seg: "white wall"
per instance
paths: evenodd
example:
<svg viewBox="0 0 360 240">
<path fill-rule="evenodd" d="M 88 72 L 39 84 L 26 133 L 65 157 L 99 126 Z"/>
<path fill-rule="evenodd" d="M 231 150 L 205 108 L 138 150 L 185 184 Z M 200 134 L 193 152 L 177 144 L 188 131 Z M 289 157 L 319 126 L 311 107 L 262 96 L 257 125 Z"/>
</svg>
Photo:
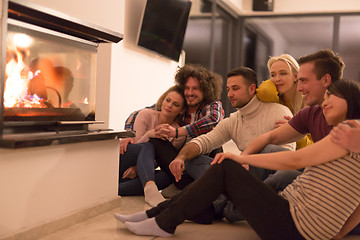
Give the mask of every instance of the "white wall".
<svg viewBox="0 0 360 240">
<path fill-rule="evenodd" d="M 123 129 L 124 123 L 129 114 L 133 111 L 154 104 L 163 92 L 170 86 L 174 84 L 174 74 L 176 70 L 177 63 L 151 53 L 145 54 L 126 47 L 122 43 L 117 45 L 113 45 L 112 52 L 112 65 L 111 78 L 110 101 L 110 116 L 109 127 L 115 129 Z"/>
<path fill-rule="evenodd" d="M 119 147 L 117 140 L 108 140 L 106 141 L 92 142 L 20 149 L 0 149 L 0 190 L 1 194 L 0 203 L 0 240 L 4 237 L 68 215 L 78 211 L 117 198 L 118 161 Z"/>
<path fill-rule="evenodd" d="M 127 117 L 132 111 L 137 110 L 155 103 L 160 95 L 169 87 L 174 84 L 174 75 L 177 67 L 177 63 L 150 51 L 140 48 L 136 44 L 141 23 L 143 12 L 145 8 L 146 0 L 125 0 L 124 23 L 124 39 L 120 44 L 112 45 L 111 67 L 112 65 L 111 76 L 110 101 L 110 108 L 109 127 L 116 129 L 123 129 L 124 123 Z"/>
</svg>

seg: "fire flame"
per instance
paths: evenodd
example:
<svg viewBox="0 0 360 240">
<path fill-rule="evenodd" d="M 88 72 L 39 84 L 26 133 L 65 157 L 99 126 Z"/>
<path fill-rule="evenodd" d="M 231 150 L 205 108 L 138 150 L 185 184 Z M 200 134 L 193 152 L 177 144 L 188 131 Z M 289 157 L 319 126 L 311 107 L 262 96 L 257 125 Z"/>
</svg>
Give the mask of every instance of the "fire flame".
<svg viewBox="0 0 360 240">
<path fill-rule="evenodd" d="M 50 67 L 45 64 L 42 68 L 39 63 L 39 66 L 29 68 L 24 62 L 24 53 L 16 47 L 8 47 L 7 51 L 9 60 L 7 62 L 5 70 L 6 76 L 4 99 L 4 108 L 54 108 L 54 103 L 58 103 L 57 107 L 66 108 L 70 108 L 74 107 L 74 103 L 68 99 L 69 93 L 64 91 L 71 91 L 72 85 L 69 90 L 69 84 L 66 84 L 67 78 L 67 72 L 55 72 L 55 69 L 51 63 Z M 89 105 L 89 101 L 87 96 L 77 102 L 88 105 Z M 72 79 L 72 77 L 70 70 L 69 71 Z M 67 69 L 64 66 L 63 69 Z"/>
<path fill-rule="evenodd" d="M 19 51 L 15 49 L 14 52 L 16 54 L 16 58 L 12 58 L 6 65 L 6 69 L 5 70 L 7 78 L 5 83 L 4 102 L 4 106 L 7 108 L 17 107 L 34 108 L 45 108 L 44 104 L 42 103 L 42 99 L 36 95 L 28 95 L 27 91 L 28 89 L 28 84 L 31 79 L 39 73 L 38 70 L 34 75 L 31 71 L 27 71 L 26 75 L 26 66 L 23 60 L 23 55 Z"/>
<path fill-rule="evenodd" d="M 5 91 L 4 96 L 4 106 L 7 107 L 14 107 L 25 95 L 26 97 L 28 79 L 27 76 L 22 76 L 22 72 L 25 67 L 25 64 L 24 64 L 22 55 L 18 52 L 16 52 L 16 54 L 18 61 L 14 59 L 12 59 L 7 63 L 6 68 L 6 74 L 8 77 L 6 81 Z"/>
</svg>

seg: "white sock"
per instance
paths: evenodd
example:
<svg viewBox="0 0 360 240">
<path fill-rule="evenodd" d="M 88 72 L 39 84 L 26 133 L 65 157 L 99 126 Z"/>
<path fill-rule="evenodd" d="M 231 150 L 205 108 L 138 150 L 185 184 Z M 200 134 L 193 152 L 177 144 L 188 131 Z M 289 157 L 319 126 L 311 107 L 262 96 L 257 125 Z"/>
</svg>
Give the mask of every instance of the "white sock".
<svg viewBox="0 0 360 240">
<path fill-rule="evenodd" d="M 126 228 L 137 235 L 155 236 L 162 237 L 171 237 L 173 234 L 167 232 L 161 229 L 158 225 L 155 220 L 155 218 L 151 218 L 140 222 L 125 222 L 125 224 Z"/>
<path fill-rule="evenodd" d="M 155 207 L 160 203 L 166 200 L 161 194 L 158 189 L 156 185 L 152 184 L 145 186 L 144 191 L 145 198 L 145 202 L 149 203 L 152 207 Z"/>
<path fill-rule="evenodd" d="M 140 222 L 144 220 L 148 219 L 148 217 L 145 211 L 141 211 L 143 212 L 140 212 L 128 215 L 123 215 L 116 213 L 114 215 L 115 218 L 121 222 Z"/>
</svg>

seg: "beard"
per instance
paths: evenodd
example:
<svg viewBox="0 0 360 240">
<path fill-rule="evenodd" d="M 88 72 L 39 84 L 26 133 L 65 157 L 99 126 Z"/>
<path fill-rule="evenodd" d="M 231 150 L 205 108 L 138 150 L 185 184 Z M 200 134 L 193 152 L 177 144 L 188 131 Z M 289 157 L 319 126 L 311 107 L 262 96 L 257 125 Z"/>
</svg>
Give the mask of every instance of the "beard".
<svg viewBox="0 0 360 240">
<path fill-rule="evenodd" d="M 202 100 L 201 100 L 197 97 L 192 96 L 194 95 L 189 96 L 191 95 L 187 96 L 186 95 L 187 104 L 189 107 L 193 107 L 197 106 L 201 104 Z M 188 97 L 189 97 L 193 98 L 189 101 L 188 102 Z"/>
</svg>

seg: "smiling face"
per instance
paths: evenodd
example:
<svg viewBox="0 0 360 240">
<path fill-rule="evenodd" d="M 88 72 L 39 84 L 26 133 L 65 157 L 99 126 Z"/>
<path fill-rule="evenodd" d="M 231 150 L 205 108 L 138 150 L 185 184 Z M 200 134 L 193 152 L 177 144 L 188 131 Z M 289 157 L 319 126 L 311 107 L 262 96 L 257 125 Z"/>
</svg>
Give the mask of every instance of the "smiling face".
<svg viewBox="0 0 360 240">
<path fill-rule="evenodd" d="M 328 90 L 324 95 L 324 100 L 322 104 L 323 112 L 327 122 L 331 125 L 335 125 L 345 120 L 346 119 L 347 111 L 347 104 L 346 100 L 335 95 L 330 93 Z"/>
<path fill-rule="evenodd" d="M 298 83 L 297 90 L 302 93 L 303 96 L 307 105 L 312 105 L 321 104 L 323 101 L 325 92 L 328 86 L 330 85 L 331 81 L 329 74 L 325 74 L 321 79 L 317 79 L 315 72 L 313 71 L 314 65 L 313 61 L 308 63 L 305 63 L 300 66 L 298 74 Z"/>
<path fill-rule="evenodd" d="M 236 108 L 240 108 L 246 105 L 253 97 L 255 93 L 255 84 L 248 85 L 247 81 L 245 80 L 243 76 L 232 76 L 228 78 L 227 83 L 227 87 L 228 97 L 230 101 L 232 107 Z"/>
<path fill-rule="evenodd" d="M 174 91 L 170 92 L 169 92 L 163 101 L 161 107 L 161 113 L 167 115 L 168 117 L 175 118 L 184 111 L 184 98 L 178 93 Z"/>
<path fill-rule="evenodd" d="M 286 62 L 282 60 L 278 60 L 271 65 L 270 70 L 270 74 L 272 82 L 276 85 L 277 89 L 280 94 L 293 93 L 296 87 L 296 82 L 295 84 L 296 79 L 296 75 L 292 72 L 290 67 Z"/>
<path fill-rule="evenodd" d="M 186 99 L 189 110 L 191 113 L 191 109 L 198 109 L 196 108 L 200 105 L 204 98 L 203 92 L 202 92 L 199 81 L 195 78 L 191 77 L 189 77 L 186 82 L 184 90 L 184 94 Z"/>
</svg>

